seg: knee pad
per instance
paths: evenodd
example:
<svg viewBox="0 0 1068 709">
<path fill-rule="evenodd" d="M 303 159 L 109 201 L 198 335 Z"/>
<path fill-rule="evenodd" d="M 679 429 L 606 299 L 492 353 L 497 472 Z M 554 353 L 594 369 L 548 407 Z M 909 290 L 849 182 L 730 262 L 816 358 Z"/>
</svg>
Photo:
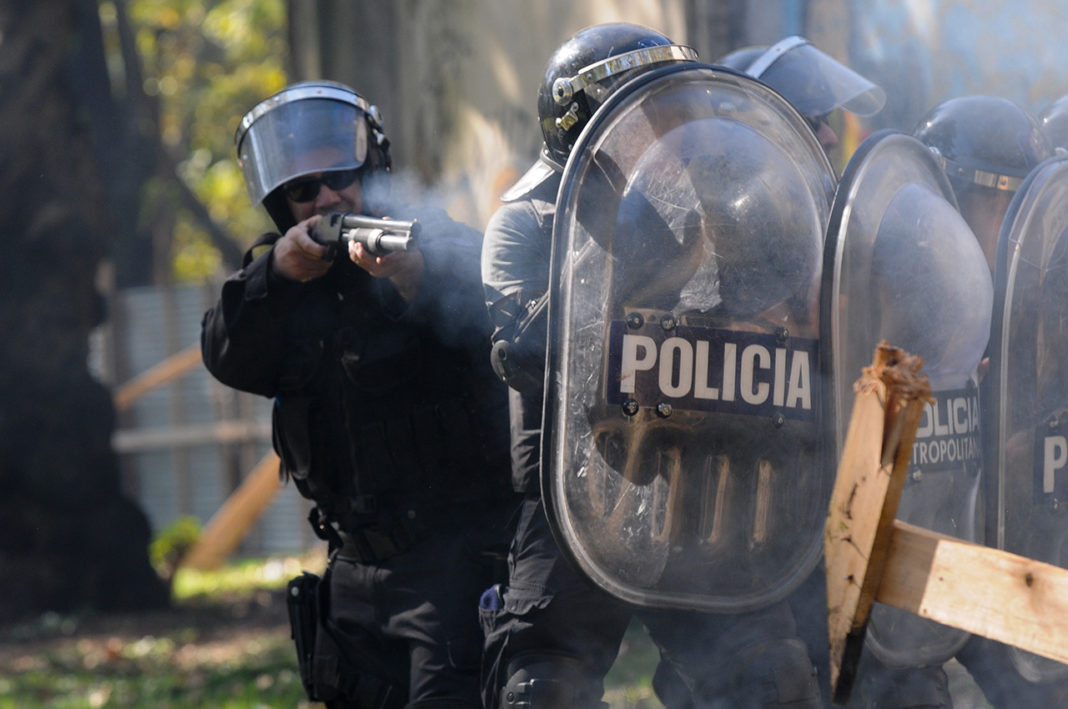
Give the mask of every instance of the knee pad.
<svg viewBox="0 0 1068 709">
<path fill-rule="evenodd" d="M 508 678 L 501 692 L 500 709 L 599 709 L 606 706 L 599 701 L 603 690 L 602 678 L 594 678 L 578 659 L 566 655 L 549 653 L 523 653 L 510 660 L 507 669 Z"/>
</svg>

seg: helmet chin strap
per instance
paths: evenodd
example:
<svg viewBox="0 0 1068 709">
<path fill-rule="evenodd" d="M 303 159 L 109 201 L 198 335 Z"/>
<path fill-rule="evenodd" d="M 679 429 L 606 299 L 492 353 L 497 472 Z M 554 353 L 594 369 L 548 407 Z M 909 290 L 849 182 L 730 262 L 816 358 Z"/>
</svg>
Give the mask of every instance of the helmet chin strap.
<svg viewBox="0 0 1068 709">
<path fill-rule="evenodd" d="M 944 157 L 937 149 L 932 147 L 931 150 L 947 175 L 955 178 L 981 186 L 987 187 L 1002 191 L 1016 192 L 1022 183 L 1024 178 L 965 166 Z"/>
</svg>

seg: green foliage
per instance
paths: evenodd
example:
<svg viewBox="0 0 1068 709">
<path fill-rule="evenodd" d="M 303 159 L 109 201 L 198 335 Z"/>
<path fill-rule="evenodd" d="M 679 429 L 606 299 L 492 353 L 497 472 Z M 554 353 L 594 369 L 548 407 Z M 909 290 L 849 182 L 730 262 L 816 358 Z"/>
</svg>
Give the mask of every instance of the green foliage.
<svg viewBox="0 0 1068 709">
<path fill-rule="evenodd" d="M 149 551 L 150 562 L 160 575 L 166 579 L 170 579 L 182 557 L 196 542 L 200 538 L 201 528 L 198 518 L 190 516 L 184 516 L 177 519 L 157 534 L 150 544 Z"/>
<path fill-rule="evenodd" d="M 263 211 L 250 203 L 236 159 L 233 137 L 241 115 L 259 101 L 283 88 L 287 82 L 285 67 L 288 55 L 285 0 L 130 0 L 123 6 L 102 0 L 99 5 L 114 86 L 121 86 L 129 68 L 123 65 L 118 38 L 118 8 L 125 7 L 143 73 L 141 90 L 151 103 L 161 142 L 168 156 L 167 164 L 175 164 L 178 176 L 207 209 L 213 220 L 245 245 L 271 226 Z M 189 210 L 171 184 L 171 189 L 146 190 L 143 200 L 141 222 L 170 231 L 172 279 L 177 282 L 200 282 L 219 270 L 220 259 L 204 225 Z"/>
<path fill-rule="evenodd" d="M 659 652 L 640 623 L 634 619 L 628 628 L 621 645 L 619 656 L 605 679 L 605 701 L 612 707 L 626 707 L 630 709 L 662 709 L 662 705 L 655 695 L 652 686 L 652 672 L 659 660 Z"/>
<path fill-rule="evenodd" d="M 265 561 L 259 560 L 248 560 L 227 565 L 219 570 L 203 571 L 181 567 L 174 576 L 172 591 L 174 601 L 181 602 L 222 594 L 246 593 L 256 589 L 283 589 L 288 580 L 299 575 L 303 569 L 320 573 L 325 566 L 325 558 L 321 560 L 303 557 L 290 557 Z"/>
</svg>

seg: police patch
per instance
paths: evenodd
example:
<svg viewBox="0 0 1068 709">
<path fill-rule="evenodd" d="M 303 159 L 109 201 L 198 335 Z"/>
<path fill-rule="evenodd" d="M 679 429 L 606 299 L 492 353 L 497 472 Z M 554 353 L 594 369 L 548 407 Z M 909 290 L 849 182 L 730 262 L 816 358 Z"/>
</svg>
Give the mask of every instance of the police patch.
<svg viewBox="0 0 1068 709">
<path fill-rule="evenodd" d="M 933 392 L 933 400 L 926 404 L 916 435 L 911 458 L 911 468 L 932 471 L 960 469 L 962 465 L 979 464 L 981 456 L 979 437 L 980 416 L 977 390 L 972 387 L 967 389 Z"/>
<path fill-rule="evenodd" d="M 1034 438 L 1034 503 L 1038 506 L 1058 506 L 1061 501 L 1068 500 L 1068 420 L 1058 413 L 1036 428 Z"/>
<path fill-rule="evenodd" d="M 819 388 L 817 380 L 818 340 L 790 336 L 785 330 L 778 334 L 700 327 L 676 324 L 670 315 L 651 323 L 640 317 L 631 317 L 628 322 L 614 321 L 609 324 L 605 391 L 608 403 L 624 407 L 624 411 L 669 406 L 673 409 L 703 412 L 721 412 L 757 416 L 781 415 L 785 418 L 807 421 L 815 420 L 819 404 Z"/>
</svg>

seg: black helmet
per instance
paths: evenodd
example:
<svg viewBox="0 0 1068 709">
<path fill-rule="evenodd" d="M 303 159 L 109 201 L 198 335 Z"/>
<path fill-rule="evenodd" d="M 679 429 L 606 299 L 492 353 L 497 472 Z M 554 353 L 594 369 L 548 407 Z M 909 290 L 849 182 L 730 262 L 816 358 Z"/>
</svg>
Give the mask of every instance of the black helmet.
<svg viewBox="0 0 1068 709">
<path fill-rule="evenodd" d="M 250 197 L 254 204 L 262 203 L 283 233 L 294 222 L 279 188 L 294 178 L 319 172 L 363 168 L 361 177 L 369 170 L 389 171 L 390 167 L 389 142 L 384 132 L 378 109 L 348 86 L 333 81 L 308 81 L 295 84 L 262 101 L 244 115 L 235 134 L 235 145 Z"/>
<path fill-rule="evenodd" d="M 545 147 L 543 155 L 560 167 L 565 163 L 572 147 L 591 116 L 624 77 L 629 77 L 648 66 L 679 61 L 697 61 L 696 51 L 691 48 L 674 44 L 665 36 L 648 28 L 628 23 L 612 23 L 591 26 L 580 31 L 563 43 L 550 58 L 538 96 L 538 114 Z"/>
<path fill-rule="evenodd" d="M 1038 119 L 1045 135 L 1054 149 L 1068 150 L 1068 94 L 1055 100 L 1039 114 Z"/>
<path fill-rule="evenodd" d="M 1014 193 L 1031 169 L 1053 152 L 1036 119 L 1012 101 L 1001 97 L 985 95 L 973 95 L 949 99 L 936 106 L 918 124 L 912 134 L 933 151 L 957 189 L 975 185 Z"/>
</svg>

